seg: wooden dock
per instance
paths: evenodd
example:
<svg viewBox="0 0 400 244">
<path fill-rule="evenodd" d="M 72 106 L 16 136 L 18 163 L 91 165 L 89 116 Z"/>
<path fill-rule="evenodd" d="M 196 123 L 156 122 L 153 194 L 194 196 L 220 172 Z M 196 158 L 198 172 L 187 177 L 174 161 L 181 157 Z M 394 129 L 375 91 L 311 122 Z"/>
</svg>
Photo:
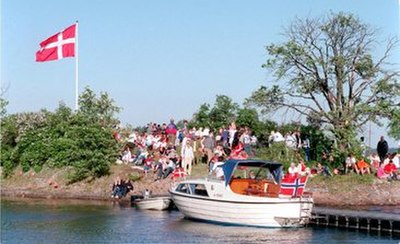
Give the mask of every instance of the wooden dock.
<svg viewBox="0 0 400 244">
<path fill-rule="evenodd" d="M 347 210 L 327 208 L 315 207 L 312 212 L 312 218 L 309 225 L 343 228 L 369 231 L 373 231 L 381 233 L 400 235 L 400 215 L 398 214 L 385 213 L 381 212 L 365 211 Z"/>
</svg>

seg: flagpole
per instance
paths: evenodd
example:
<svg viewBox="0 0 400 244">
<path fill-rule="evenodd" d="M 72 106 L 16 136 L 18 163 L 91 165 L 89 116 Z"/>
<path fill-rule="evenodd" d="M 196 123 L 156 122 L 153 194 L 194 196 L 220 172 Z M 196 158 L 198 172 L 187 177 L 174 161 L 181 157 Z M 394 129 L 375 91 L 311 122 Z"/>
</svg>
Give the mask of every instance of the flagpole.
<svg viewBox="0 0 400 244">
<path fill-rule="evenodd" d="M 76 28 L 75 45 L 75 56 L 76 54 L 75 61 L 76 61 L 75 64 L 75 110 L 78 111 L 79 109 L 78 99 L 79 95 L 79 74 L 78 70 L 79 56 L 78 49 L 79 51 L 78 44 L 78 21 L 76 21 Z"/>
</svg>

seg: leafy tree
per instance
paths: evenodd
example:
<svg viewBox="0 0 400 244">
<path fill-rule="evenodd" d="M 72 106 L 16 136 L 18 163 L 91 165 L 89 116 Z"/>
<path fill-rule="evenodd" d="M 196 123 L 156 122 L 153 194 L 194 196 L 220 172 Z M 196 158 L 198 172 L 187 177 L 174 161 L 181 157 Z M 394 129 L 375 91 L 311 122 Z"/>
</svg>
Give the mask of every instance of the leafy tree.
<svg viewBox="0 0 400 244">
<path fill-rule="evenodd" d="M 234 103 L 232 99 L 225 95 L 217 95 L 216 98 L 214 105 L 209 114 L 210 124 L 212 128 L 217 129 L 221 128 L 226 126 L 232 122 L 235 121 L 236 114 L 239 107 L 237 103 Z"/>
<path fill-rule="evenodd" d="M 82 107 L 83 111 L 76 113 L 61 103 L 59 107 L 54 113 L 43 110 L 35 113 L 25 113 L 6 116 L 1 122 L 2 129 L 1 132 L 1 157 L 0 162 L 3 167 L 3 172 L 5 176 L 10 175 L 15 167 L 20 164 L 23 170 L 27 171 L 32 168 L 36 171 L 40 171 L 43 166 L 53 167 L 68 167 L 71 169 L 69 179 L 71 183 L 88 178 L 99 177 L 108 173 L 110 164 L 116 160 L 118 152 L 118 143 L 113 139 L 111 127 L 107 126 L 113 120 L 112 113 L 108 113 L 107 116 L 101 117 L 102 112 L 97 113 L 91 113 L 99 108 L 108 109 L 93 99 L 87 99 L 86 102 L 95 101 L 94 106 L 90 107 L 88 102 Z M 111 99 L 100 98 L 101 101 L 108 101 L 108 104 L 112 104 Z M 92 97 L 96 98 L 94 92 Z"/>
<path fill-rule="evenodd" d="M 7 108 L 8 102 L 5 98 L 1 97 L 0 98 L 0 118 L 2 118 L 6 115 L 7 111 L 6 106 Z"/>
<path fill-rule="evenodd" d="M 191 125 L 199 128 L 200 127 L 210 127 L 211 125 L 209 116 L 210 110 L 210 105 L 206 103 L 205 103 L 201 105 L 199 109 L 195 114 L 194 112 L 193 118 L 191 122 Z"/>
<path fill-rule="evenodd" d="M 84 114 L 89 117 L 94 121 L 98 121 L 104 126 L 108 126 L 110 127 L 118 121 L 113 117 L 122 110 L 116 105 L 114 100 L 109 97 L 108 93 L 104 92 L 101 92 L 98 98 L 95 93 L 88 87 L 86 87 L 83 93 L 79 97 L 79 112 Z"/>
<path fill-rule="evenodd" d="M 389 131 L 389 135 L 398 140 L 400 140 L 400 109 L 395 109 L 397 110 L 394 110 L 390 119 L 389 126 L 390 130 Z M 400 107 L 400 104 L 399 105 Z"/>
<path fill-rule="evenodd" d="M 321 161 L 321 159 L 323 152 L 327 152 L 331 151 L 332 143 L 324 134 L 322 130 L 318 127 L 313 125 L 301 125 L 300 127 L 300 131 L 302 140 L 305 140 L 305 138 L 308 138 L 310 143 L 310 159 L 313 160 Z"/>
<path fill-rule="evenodd" d="M 297 19 L 286 29 L 285 34 L 287 41 L 280 44 L 270 44 L 266 49 L 270 57 L 263 67 L 273 71 L 278 80 L 285 81 L 269 87 L 263 86 L 254 92 L 246 101 L 246 105 L 258 107 L 264 114 L 280 108 L 290 109 L 306 117 L 309 121 L 326 128 L 330 128 L 336 139 L 338 151 L 345 151 L 358 145 L 355 135 L 357 130 L 369 121 L 379 123 L 381 118 L 388 118 L 399 104 L 400 86 L 397 80 L 399 73 L 390 70 L 387 61 L 397 42 L 394 38 L 388 40 L 383 55 L 377 58 L 372 55 L 371 51 L 376 49 L 377 39 L 377 34 L 375 30 L 351 14 L 338 13 L 338 14 L 331 13 L 325 18 L 315 18 Z"/>
<path fill-rule="evenodd" d="M 202 104 L 197 112 L 193 115 L 193 119 L 190 123 L 191 126 L 202 127 L 206 127 L 217 130 L 218 129 L 226 126 L 230 123 L 235 120 L 237 113 L 239 107 L 238 104 L 233 102 L 232 99 L 225 95 L 217 95 L 215 102 L 213 107 L 206 103 Z"/>
<path fill-rule="evenodd" d="M 7 113 L 7 109 L 6 108 L 9 102 L 4 98 L 4 95 L 7 89 L 8 88 L 1 88 L 0 91 L 0 116 L 1 120 Z"/>
<path fill-rule="evenodd" d="M 236 124 L 243 127 L 246 126 L 252 130 L 255 134 L 260 134 L 263 126 L 261 121 L 259 120 L 258 113 L 255 109 L 244 108 L 240 108 L 237 113 Z"/>
</svg>

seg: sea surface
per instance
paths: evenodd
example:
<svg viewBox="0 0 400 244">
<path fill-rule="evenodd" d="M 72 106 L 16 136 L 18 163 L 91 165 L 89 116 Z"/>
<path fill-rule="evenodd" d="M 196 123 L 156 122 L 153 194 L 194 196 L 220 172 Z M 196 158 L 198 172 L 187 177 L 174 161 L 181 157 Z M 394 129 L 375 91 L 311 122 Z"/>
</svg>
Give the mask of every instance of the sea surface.
<svg viewBox="0 0 400 244">
<path fill-rule="evenodd" d="M 332 228 L 309 227 L 297 229 L 280 229 L 226 226 L 188 220 L 177 210 L 167 211 L 141 211 L 127 204 L 121 204 L 117 202 L 79 201 L 63 200 L 1 199 L 1 243 L 277 243 L 396 243 L 400 243 L 400 237 L 360 231 L 355 231 Z M 399 211 L 390 207 L 382 211 Z M 370 211 L 381 211 L 376 207 Z"/>
</svg>

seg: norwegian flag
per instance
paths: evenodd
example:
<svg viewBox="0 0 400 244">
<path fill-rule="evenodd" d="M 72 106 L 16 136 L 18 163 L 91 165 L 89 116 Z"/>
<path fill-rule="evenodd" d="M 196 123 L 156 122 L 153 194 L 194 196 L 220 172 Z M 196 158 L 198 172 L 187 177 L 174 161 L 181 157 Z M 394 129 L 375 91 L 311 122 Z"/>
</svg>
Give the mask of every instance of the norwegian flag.
<svg viewBox="0 0 400 244">
<path fill-rule="evenodd" d="M 280 194 L 284 195 L 288 195 L 294 197 L 298 197 L 303 195 L 304 189 L 305 188 L 308 177 L 306 176 L 302 176 L 304 177 L 286 177 L 282 179 L 281 186 Z"/>
<path fill-rule="evenodd" d="M 48 38 L 40 43 L 40 50 L 36 52 L 36 62 L 43 62 L 48 61 L 57 60 L 68 57 L 75 57 L 76 29 L 77 24 L 74 24 L 65 29 L 58 33 Z"/>
<path fill-rule="evenodd" d="M 186 171 L 185 173 L 184 169 L 179 167 L 180 168 L 175 168 L 172 174 L 172 179 L 183 178 L 187 176 Z"/>
</svg>

